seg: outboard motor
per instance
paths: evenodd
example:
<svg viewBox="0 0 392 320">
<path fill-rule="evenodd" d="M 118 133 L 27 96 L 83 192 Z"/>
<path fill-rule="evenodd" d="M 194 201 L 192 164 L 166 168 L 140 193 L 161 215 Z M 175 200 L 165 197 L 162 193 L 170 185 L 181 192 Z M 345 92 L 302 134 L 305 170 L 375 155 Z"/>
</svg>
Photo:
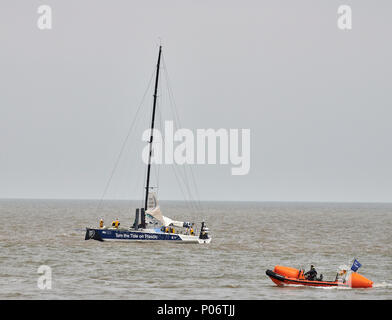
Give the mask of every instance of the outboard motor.
<svg viewBox="0 0 392 320">
<path fill-rule="evenodd" d="M 209 239 L 209 230 L 207 226 L 206 226 L 204 221 L 203 220 L 201 227 L 200 236 L 199 234 L 199 239 Z"/>
<path fill-rule="evenodd" d="M 322 275 L 321 273 L 319 278 L 316 278 L 317 281 L 323 281 L 323 273 Z"/>
</svg>

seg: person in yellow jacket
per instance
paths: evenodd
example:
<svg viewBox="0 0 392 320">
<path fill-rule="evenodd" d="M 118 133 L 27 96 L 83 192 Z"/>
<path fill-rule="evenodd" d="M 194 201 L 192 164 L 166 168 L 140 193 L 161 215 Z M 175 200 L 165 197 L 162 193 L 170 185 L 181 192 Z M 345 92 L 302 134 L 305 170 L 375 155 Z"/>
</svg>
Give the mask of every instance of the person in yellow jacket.
<svg viewBox="0 0 392 320">
<path fill-rule="evenodd" d="M 104 222 L 102 218 L 101 218 L 99 223 L 99 227 L 102 228 L 103 228 L 104 224 Z"/>
<path fill-rule="evenodd" d="M 112 227 L 117 228 L 119 227 L 120 223 L 118 219 L 118 217 L 116 220 L 112 221 Z"/>
</svg>

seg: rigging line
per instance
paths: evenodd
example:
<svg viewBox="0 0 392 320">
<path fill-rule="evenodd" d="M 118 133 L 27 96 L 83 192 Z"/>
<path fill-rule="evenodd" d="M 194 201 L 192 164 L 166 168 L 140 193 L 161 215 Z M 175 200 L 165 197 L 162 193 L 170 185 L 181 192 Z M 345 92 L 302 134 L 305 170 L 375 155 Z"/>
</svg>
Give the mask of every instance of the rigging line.
<svg viewBox="0 0 392 320">
<path fill-rule="evenodd" d="M 186 204 L 191 211 L 197 210 L 197 208 L 195 208 L 194 204 L 192 201 L 192 195 L 186 182 L 187 182 L 186 178 L 182 177 L 180 169 L 179 170 L 175 164 L 173 164 L 173 169 L 175 176 L 180 188 L 181 192 L 186 203 Z M 162 136 L 163 141 L 163 143 L 165 138 L 166 137 Z M 184 190 L 188 190 L 188 193 L 184 192 Z M 176 169 L 178 169 L 178 173 L 177 174 Z"/>
<path fill-rule="evenodd" d="M 142 194 L 140 198 L 141 204 L 140 208 L 144 208 L 145 204 L 145 197 L 146 189 L 146 185 L 144 185 L 143 188 L 140 189 Z M 145 182 L 147 177 L 148 167 L 147 165 L 144 165 L 143 181 Z M 151 95 L 149 101 L 148 100 L 148 105 L 152 105 L 153 103 L 154 97 L 155 96 Z M 149 114 L 147 118 L 150 119 L 152 118 L 153 110 L 151 109 Z M 156 105 L 157 109 L 159 109 L 158 106 L 158 100 Z M 150 140 L 147 141 L 147 145 L 148 147 L 149 143 Z M 151 151 L 154 152 L 154 150 L 152 147 Z M 149 128 L 145 130 L 151 130 L 151 128 Z M 145 162 L 144 164 L 146 164 Z M 159 82 L 159 79 L 158 80 Z"/>
<path fill-rule="evenodd" d="M 194 211 L 195 209 L 191 200 L 191 195 L 185 193 L 187 192 L 183 191 L 188 188 L 186 188 L 186 184 L 184 181 L 183 177 L 181 176 L 181 172 L 178 172 L 177 174 L 176 170 L 178 169 L 176 165 L 174 164 L 173 163 L 172 167 L 177 183 L 187 206 L 190 211 Z M 162 124 L 163 116 L 162 118 L 162 113 L 161 110 L 159 114 L 160 116 L 161 126 L 162 128 Z M 166 138 L 163 134 L 162 137 L 162 141 L 164 145 L 165 142 L 165 138 Z M 185 185 L 185 189 L 184 187 Z"/>
<path fill-rule="evenodd" d="M 173 164 L 172 168 L 176 179 L 180 188 L 180 190 L 182 194 L 185 201 L 186 206 L 188 207 L 190 211 L 194 211 L 195 209 L 195 208 L 191 200 L 191 198 L 189 198 L 189 193 L 188 196 L 184 190 L 186 190 L 186 187 L 184 188 L 185 183 L 182 178 L 180 172 L 177 173 L 176 171 L 177 167 L 174 165 Z"/>
<path fill-rule="evenodd" d="M 186 187 L 188 191 L 190 198 L 190 202 L 191 200 L 194 206 L 197 211 L 197 206 L 195 201 L 194 199 L 193 192 L 192 192 L 190 184 L 188 183 L 189 181 L 187 171 L 185 166 L 182 166 L 183 168 L 184 179 Z"/>
<path fill-rule="evenodd" d="M 154 91 L 153 98 L 154 96 L 152 111 L 151 124 L 150 129 L 149 152 L 148 158 L 147 173 L 146 179 L 145 196 L 145 203 L 144 207 L 147 211 L 148 203 L 149 188 L 150 182 L 151 162 L 151 158 L 153 150 L 153 137 L 156 107 L 158 90 L 159 84 L 160 64 L 161 58 L 162 46 L 160 46 L 159 51 L 156 69 L 155 80 Z"/>
<path fill-rule="evenodd" d="M 163 57 L 162 62 L 163 60 L 163 65 L 165 73 L 166 81 L 166 87 L 168 91 L 168 96 L 171 103 L 170 105 L 172 109 L 173 113 L 175 117 L 175 121 L 180 125 L 181 125 L 179 114 L 177 109 L 175 101 L 173 92 L 172 92 L 170 84 L 170 80 L 167 68 L 165 63 L 164 56 Z"/>
<path fill-rule="evenodd" d="M 163 54 L 162 60 L 165 73 L 166 80 L 166 84 L 168 92 L 169 99 L 172 103 L 170 104 L 177 121 L 180 126 L 181 126 L 180 118 L 179 117 L 177 108 L 173 93 L 170 84 L 170 80 L 167 68 L 165 62 L 164 56 Z M 190 179 L 193 184 L 196 195 L 196 202 L 202 212 L 203 208 L 201 204 L 198 188 L 195 177 L 194 172 L 192 167 L 188 168 L 190 169 L 192 179 Z M 184 170 L 185 172 L 185 167 Z"/>
<path fill-rule="evenodd" d="M 164 135 L 163 116 L 164 96 L 163 92 L 162 85 L 159 87 L 158 106 L 161 108 L 158 108 L 158 115 L 161 133 L 161 137 L 162 139 L 161 144 L 163 144 Z M 160 189 L 159 190 L 160 183 L 160 176 L 162 165 L 158 166 L 156 166 L 157 191 L 157 196 Z M 161 157 L 164 157 L 164 154 L 161 154 Z M 160 74 L 160 77 L 162 77 L 162 74 Z"/>
<path fill-rule="evenodd" d="M 166 80 L 166 85 L 170 102 L 170 105 L 172 109 L 172 111 L 175 117 L 175 125 L 178 130 L 178 126 L 181 126 L 180 120 L 178 115 L 178 111 L 173 106 L 175 107 L 175 103 L 174 96 L 170 89 L 170 84 L 169 86 L 170 81 L 168 77 L 168 72 L 165 64 L 164 64 L 164 68 Z M 199 210 L 197 200 L 196 202 L 191 188 L 188 182 L 188 178 L 187 169 L 185 165 L 183 168 L 184 183 L 189 195 L 189 200 L 196 211 L 198 211 Z M 164 63 L 164 59 L 163 62 Z"/>
<path fill-rule="evenodd" d="M 180 176 L 175 172 L 176 167 L 177 166 L 173 165 L 173 169 L 175 176 L 175 177 L 180 188 L 180 190 L 188 207 L 192 212 L 195 209 L 191 206 L 193 205 L 191 201 L 191 195 L 187 196 L 184 192 L 184 187 L 181 185 L 186 185 L 186 183 L 180 179 L 181 175 Z M 163 125 L 163 111 L 162 107 L 163 105 L 163 101 L 165 97 L 163 89 L 161 85 L 159 100 L 161 107 L 158 112 L 159 121 L 162 131 Z M 162 136 L 162 141 L 164 144 L 166 138 L 163 133 Z M 188 198 L 190 199 L 188 201 L 187 197 Z M 164 156 L 162 153 L 162 157 Z"/>
<path fill-rule="evenodd" d="M 186 193 L 184 192 L 184 188 L 180 186 L 180 189 L 182 194 L 185 201 L 185 203 L 188 208 L 191 212 L 194 212 L 195 210 L 194 205 L 193 207 L 192 201 L 188 200 L 187 197 Z M 174 165 L 173 167 L 173 171 L 175 176 L 178 183 L 181 184 L 181 181 L 174 168 Z"/>
<path fill-rule="evenodd" d="M 179 167 L 174 163 L 173 162 L 172 168 L 178 182 L 185 201 L 186 201 L 188 207 L 193 211 L 197 211 L 198 209 L 195 203 L 195 201 L 193 201 L 193 196 L 188 183 L 187 176 L 186 174 L 184 175 Z"/>
<path fill-rule="evenodd" d="M 192 177 L 191 181 L 193 181 L 195 191 L 196 195 L 196 199 L 198 203 L 200 211 L 203 211 L 203 207 L 201 201 L 200 202 L 200 197 L 197 184 L 196 183 L 196 179 L 194 173 L 194 171 L 192 167 L 190 167 L 191 177 Z"/>
<path fill-rule="evenodd" d="M 162 91 L 160 87 L 159 90 L 157 104 L 157 120 L 160 125 L 161 135 L 162 139 L 161 144 L 163 141 L 163 133 L 162 117 L 162 113 L 161 109 L 163 104 L 162 101 Z M 156 179 L 156 193 L 158 198 L 159 198 L 159 194 L 160 174 L 160 168 L 162 168 L 158 165 L 155 165 L 154 167 Z M 163 157 L 163 154 L 161 154 L 161 157 Z M 161 151 L 162 149 L 162 144 L 161 146 Z"/>
<path fill-rule="evenodd" d="M 151 85 L 152 80 L 153 78 L 154 72 L 152 72 L 148 85 L 143 95 L 141 102 L 138 107 L 136 113 L 132 122 L 129 128 L 126 136 L 122 144 L 120 151 L 118 155 L 114 166 L 112 169 L 110 177 L 105 186 L 105 188 L 97 208 L 97 211 L 99 211 L 102 205 L 103 200 L 106 195 L 109 186 L 116 170 L 118 166 L 120 159 L 125 148 L 126 144 L 135 124 L 138 115 L 144 102 L 144 100 Z"/>
<path fill-rule="evenodd" d="M 142 184 L 142 188 L 140 188 L 141 192 L 141 195 L 139 199 L 141 202 L 140 208 L 144 208 L 145 202 L 145 185 L 144 185 L 146 177 L 147 177 L 147 166 L 145 162 L 144 163 L 143 158 L 142 156 L 143 169 L 141 170 L 142 172 L 142 176 L 143 180 Z M 152 113 L 152 109 L 148 115 L 146 112 L 145 117 L 146 118 L 142 120 L 145 121 L 143 120 L 149 121 L 146 119 L 151 119 Z M 153 103 L 153 96 L 150 96 L 149 100 L 147 104 L 150 105 Z M 148 146 L 149 140 L 147 140 L 147 146 Z M 145 142 L 144 140 L 142 138 L 142 142 Z M 151 129 L 147 129 L 145 130 L 149 130 Z M 138 184 L 140 181 L 139 179 Z M 141 149 L 144 150 L 144 148 Z"/>
<path fill-rule="evenodd" d="M 140 208 L 144 208 L 144 199 L 145 191 L 142 187 L 141 190 L 141 195 L 140 199 L 141 203 Z M 144 178 L 147 174 L 147 167 L 143 166 L 145 167 L 144 169 L 144 171 L 143 180 Z"/>
<path fill-rule="evenodd" d="M 188 178 L 186 174 L 182 174 L 181 169 L 176 166 L 178 165 L 173 165 L 173 168 L 178 169 L 178 175 L 182 180 L 183 186 L 185 187 L 184 189 L 188 192 L 186 192 L 188 200 L 188 205 L 191 209 L 193 211 L 197 211 L 198 209 L 194 201 L 193 200 L 193 196 L 190 188 L 188 182 Z M 186 198 L 185 199 L 186 201 Z"/>
<path fill-rule="evenodd" d="M 162 67 L 160 62 L 162 54 L 161 47 L 160 45 L 159 51 L 158 60 L 156 68 L 156 72 L 154 92 L 153 97 L 154 97 L 153 102 L 153 107 L 151 111 L 151 117 L 152 121 L 150 130 L 149 151 L 149 158 L 146 173 L 145 197 L 144 207 L 147 211 L 148 203 L 148 197 L 150 190 L 150 173 L 152 162 L 152 156 L 154 153 L 154 148 L 153 136 L 155 128 L 154 129 L 155 115 L 159 111 L 160 107 L 160 89 L 159 84 L 161 77 L 160 71 Z"/>
<path fill-rule="evenodd" d="M 144 173 L 143 176 L 140 172 L 143 170 L 137 170 L 135 171 L 140 173 L 135 175 L 136 177 L 136 181 L 132 181 L 134 186 L 133 190 L 132 188 L 132 193 L 136 193 L 139 188 L 138 187 L 141 182 L 141 178 L 144 177 Z M 136 166 L 138 164 L 135 164 L 135 168 Z M 137 183 L 134 183 L 135 182 Z"/>
<path fill-rule="evenodd" d="M 176 172 L 177 167 L 173 164 L 172 166 L 174 174 L 178 184 L 180 190 L 187 206 L 190 211 L 194 211 L 195 208 L 191 206 L 194 204 L 191 201 L 191 200 L 188 195 L 184 192 L 184 188 L 185 182 L 181 179 L 179 178 L 182 178 L 180 174 Z M 166 136 L 162 135 L 162 139 L 163 145 L 165 142 L 165 137 Z M 162 126 L 162 116 L 160 119 L 161 123 L 161 128 Z"/>
</svg>

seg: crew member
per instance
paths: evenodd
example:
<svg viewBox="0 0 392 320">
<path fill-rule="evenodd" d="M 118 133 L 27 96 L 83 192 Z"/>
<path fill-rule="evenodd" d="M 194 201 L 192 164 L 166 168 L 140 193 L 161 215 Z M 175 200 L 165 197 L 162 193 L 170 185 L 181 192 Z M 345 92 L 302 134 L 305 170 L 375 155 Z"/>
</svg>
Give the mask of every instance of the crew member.
<svg viewBox="0 0 392 320">
<path fill-rule="evenodd" d="M 309 271 L 305 273 L 305 278 L 308 280 L 316 280 L 317 272 L 315 268 L 314 269 L 314 265 L 311 265 L 310 269 Z"/>
<path fill-rule="evenodd" d="M 104 224 L 104 222 L 102 218 L 101 218 L 99 223 L 99 227 L 102 228 L 103 228 Z"/>
</svg>

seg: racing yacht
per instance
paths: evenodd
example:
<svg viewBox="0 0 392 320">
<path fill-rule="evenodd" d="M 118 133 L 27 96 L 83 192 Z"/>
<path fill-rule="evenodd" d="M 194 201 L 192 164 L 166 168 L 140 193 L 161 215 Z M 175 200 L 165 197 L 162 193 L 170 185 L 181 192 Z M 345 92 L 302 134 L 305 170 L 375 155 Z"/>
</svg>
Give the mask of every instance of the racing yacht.
<svg viewBox="0 0 392 320">
<path fill-rule="evenodd" d="M 162 213 L 155 193 L 150 191 L 151 158 L 153 150 L 153 139 L 155 116 L 157 104 L 157 97 L 162 46 L 160 46 L 156 71 L 151 124 L 151 133 L 149 143 L 149 154 L 147 168 L 147 174 L 145 192 L 144 207 L 136 209 L 134 222 L 132 226 L 128 227 L 120 227 L 119 222 L 113 222 L 111 226 L 107 227 L 103 225 L 103 220 L 101 219 L 99 227 L 86 227 L 85 240 L 93 239 L 100 241 L 168 241 L 184 243 L 195 243 L 202 244 L 211 242 L 211 238 L 209 235 L 209 230 L 204 221 L 201 222 L 201 227 L 199 231 L 196 230 L 195 223 L 173 220 L 163 215 Z"/>
</svg>

